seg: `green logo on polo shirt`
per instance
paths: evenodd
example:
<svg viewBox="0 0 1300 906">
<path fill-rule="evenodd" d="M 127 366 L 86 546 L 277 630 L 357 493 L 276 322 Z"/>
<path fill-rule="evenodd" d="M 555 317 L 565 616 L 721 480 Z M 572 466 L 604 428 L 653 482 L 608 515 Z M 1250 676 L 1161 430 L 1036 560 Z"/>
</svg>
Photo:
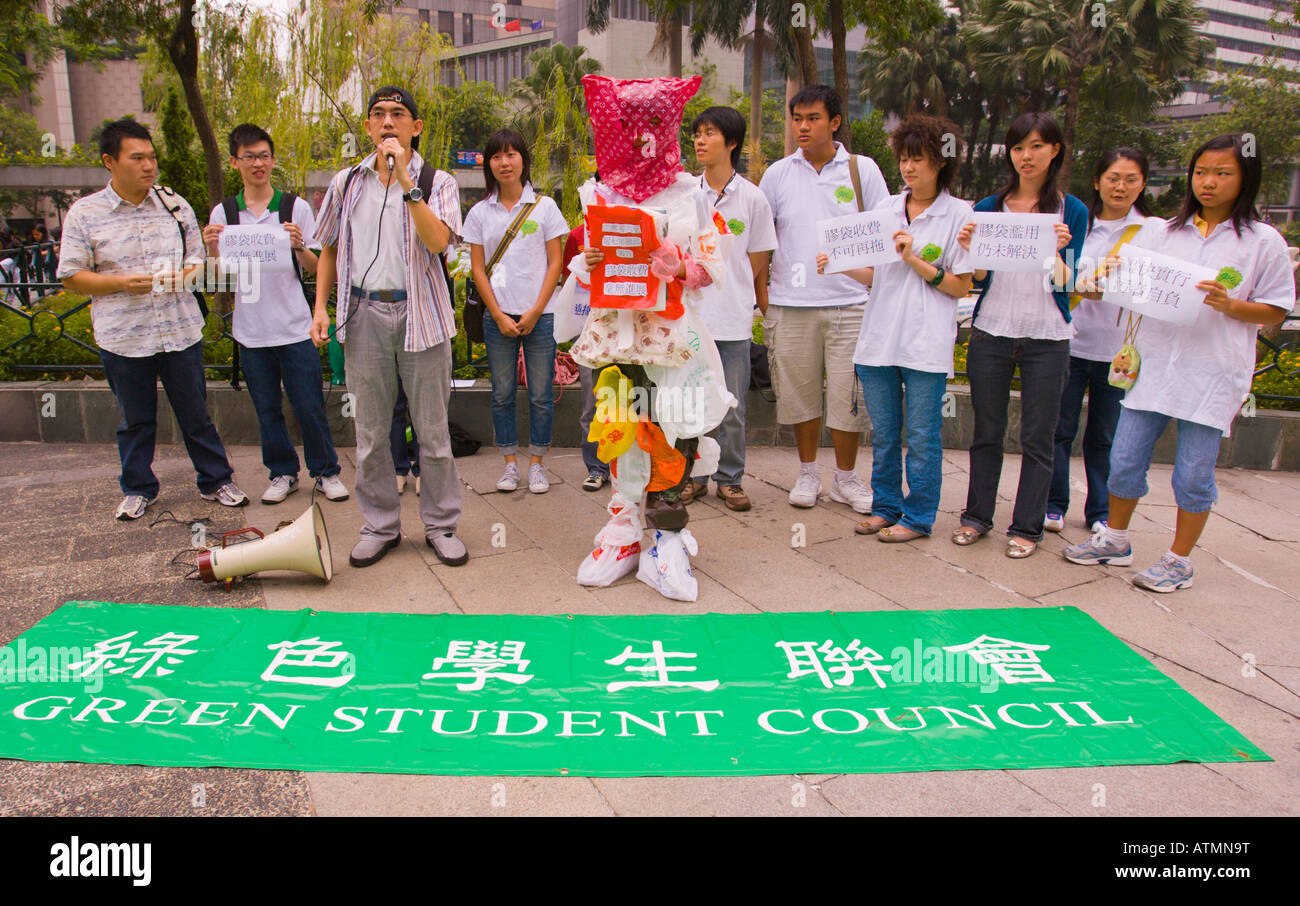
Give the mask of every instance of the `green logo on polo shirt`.
<svg viewBox="0 0 1300 906">
<path fill-rule="evenodd" d="M 920 256 L 922 260 L 932 263 L 938 260 L 942 252 L 942 248 L 934 243 L 929 243 L 921 249 Z"/>
<path fill-rule="evenodd" d="M 743 234 L 746 228 L 744 222 L 736 218 L 732 218 L 726 222 L 727 227 L 730 232 L 735 235 L 739 235 Z"/>
<path fill-rule="evenodd" d="M 540 228 L 537 222 L 531 219 L 525 221 L 520 227 L 519 232 L 524 235 L 529 235 L 536 232 Z"/>
<path fill-rule="evenodd" d="M 835 191 L 834 196 L 838 203 L 846 203 L 854 201 L 855 195 L 852 189 L 846 186 L 840 186 Z"/>
<path fill-rule="evenodd" d="M 1234 289 L 1242 282 L 1243 276 L 1239 271 L 1231 267 L 1225 267 L 1220 270 L 1215 279 L 1229 289 Z"/>
</svg>

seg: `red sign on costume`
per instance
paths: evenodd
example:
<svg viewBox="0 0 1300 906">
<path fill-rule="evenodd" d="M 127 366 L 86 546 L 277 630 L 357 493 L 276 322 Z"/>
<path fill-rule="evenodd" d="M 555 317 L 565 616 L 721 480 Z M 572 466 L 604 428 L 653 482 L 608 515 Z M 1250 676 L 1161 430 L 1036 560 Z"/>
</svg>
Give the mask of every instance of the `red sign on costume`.
<svg viewBox="0 0 1300 906">
<path fill-rule="evenodd" d="M 654 218 L 646 211 L 635 207 L 597 203 L 588 207 L 586 218 L 587 230 L 591 247 L 605 252 L 605 260 L 593 269 L 591 276 L 591 308 L 662 311 L 680 300 L 681 288 L 679 281 L 669 281 L 665 292 L 663 283 L 650 272 L 650 256 L 660 245 Z"/>
</svg>

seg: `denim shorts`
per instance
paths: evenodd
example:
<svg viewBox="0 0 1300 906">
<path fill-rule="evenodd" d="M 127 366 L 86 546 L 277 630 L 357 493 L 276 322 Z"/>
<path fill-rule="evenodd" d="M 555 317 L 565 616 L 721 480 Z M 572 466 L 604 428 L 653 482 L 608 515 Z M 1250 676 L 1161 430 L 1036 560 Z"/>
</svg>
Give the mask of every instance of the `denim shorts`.
<svg viewBox="0 0 1300 906">
<path fill-rule="evenodd" d="M 1111 449 L 1109 491 L 1113 496 L 1123 499 L 1139 499 L 1148 493 L 1147 474 L 1156 444 L 1172 417 L 1164 414 L 1124 407 L 1121 412 Z M 1180 509 L 1190 513 L 1206 513 L 1218 499 L 1214 473 L 1222 436 L 1222 430 L 1177 418 L 1178 438 L 1172 482 L 1176 503 Z"/>
</svg>

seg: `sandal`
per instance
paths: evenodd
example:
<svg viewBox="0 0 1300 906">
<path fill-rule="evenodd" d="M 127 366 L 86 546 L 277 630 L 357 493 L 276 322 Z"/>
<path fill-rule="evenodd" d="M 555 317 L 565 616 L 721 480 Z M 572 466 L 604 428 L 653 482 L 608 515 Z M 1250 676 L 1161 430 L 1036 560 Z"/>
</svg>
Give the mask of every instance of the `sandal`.
<svg viewBox="0 0 1300 906">
<path fill-rule="evenodd" d="M 871 535 L 893 526 L 894 524 L 882 516 L 869 516 L 866 520 L 858 523 L 855 527 L 855 533 L 865 535 Z"/>
<path fill-rule="evenodd" d="M 1037 542 L 1030 541 L 1019 537 L 1013 537 L 1008 540 L 1005 552 L 1006 556 L 1013 559 L 1023 559 L 1032 555 L 1036 550 L 1038 546 Z"/>
<path fill-rule="evenodd" d="M 927 534 L 899 525 L 882 528 L 876 539 L 884 543 L 902 543 L 929 536 Z"/>
<path fill-rule="evenodd" d="M 980 539 L 984 534 L 978 530 L 972 527 L 963 525 L 954 531 L 951 536 L 952 543 L 962 546 L 967 546 L 973 544 Z"/>
</svg>

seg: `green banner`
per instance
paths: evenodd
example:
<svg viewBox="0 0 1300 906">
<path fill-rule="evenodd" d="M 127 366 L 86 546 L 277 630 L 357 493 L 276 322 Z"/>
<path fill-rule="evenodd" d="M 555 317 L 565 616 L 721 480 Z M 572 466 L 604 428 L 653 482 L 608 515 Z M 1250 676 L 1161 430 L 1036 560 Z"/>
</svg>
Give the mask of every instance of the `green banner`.
<svg viewBox="0 0 1300 906">
<path fill-rule="evenodd" d="M 931 611 L 663 616 L 471 616 L 292 612 L 70 601 L 0 652 L 0 756 L 32 760 L 443 774 L 636 776 L 878 772 L 1272 760 L 1079 609 L 1070 607 Z"/>
</svg>

